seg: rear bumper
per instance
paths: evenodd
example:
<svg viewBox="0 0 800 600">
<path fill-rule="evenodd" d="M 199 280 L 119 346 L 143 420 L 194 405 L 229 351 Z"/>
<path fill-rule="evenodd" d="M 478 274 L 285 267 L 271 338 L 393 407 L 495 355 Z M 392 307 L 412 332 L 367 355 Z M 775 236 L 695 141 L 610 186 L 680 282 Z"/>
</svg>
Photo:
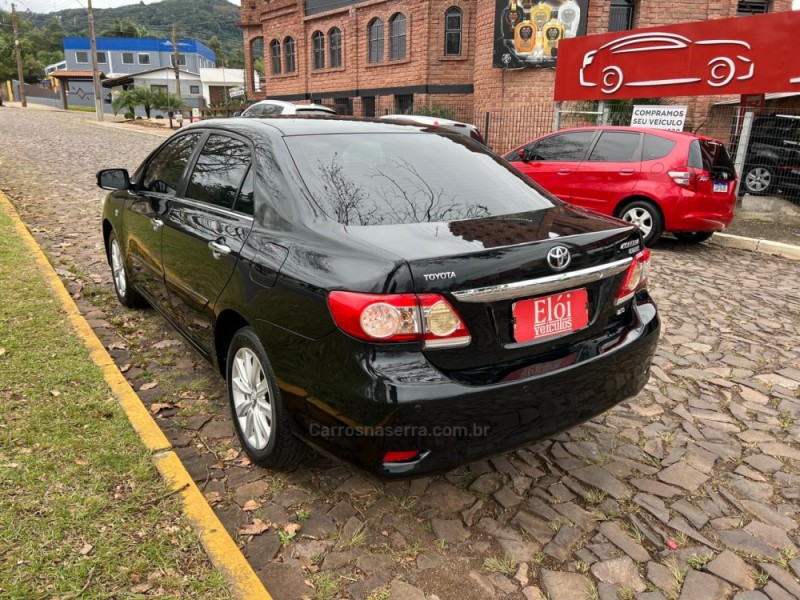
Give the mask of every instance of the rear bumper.
<svg viewBox="0 0 800 600">
<path fill-rule="evenodd" d="M 638 393 L 648 380 L 651 361 L 657 345 L 660 323 L 655 306 L 646 293 L 640 293 L 632 304 L 630 324 L 613 339 L 598 343 L 586 342 L 572 365 L 539 375 L 525 376 L 525 372 L 490 385 L 466 385 L 456 382 L 431 366 L 420 353 L 399 353 L 397 361 L 376 361 L 374 357 L 351 355 L 358 365 L 358 369 L 326 369 L 337 381 L 331 380 L 329 389 L 341 388 L 341 378 L 347 379 L 349 397 L 343 399 L 332 390 L 329 398 L 306 396 L 291 403 L 296 433 L 313 447 L 385 477 L 406 477 L 445 471 L 460 465 L 539 441 L 590 419 Z M 383 456 L 387 451 L 419 450 L 420 458 L 411 462 L 383 464 Z M 352 379 L 356 370 L 364 376 L 360 382 Z M 541 365 L 532 365 L 529 372 L 540 372 Z"/>
<path fill-rule="evenodd" d="M 664 207 L 665 217 L 665 231 L 701 232 L 723 231 L 733 221 L 736 198 L 734 194 L 715 196 L 697 195 L 693 193 L 689 193 L 678 200 L 671 206 Z"/>
</svg>

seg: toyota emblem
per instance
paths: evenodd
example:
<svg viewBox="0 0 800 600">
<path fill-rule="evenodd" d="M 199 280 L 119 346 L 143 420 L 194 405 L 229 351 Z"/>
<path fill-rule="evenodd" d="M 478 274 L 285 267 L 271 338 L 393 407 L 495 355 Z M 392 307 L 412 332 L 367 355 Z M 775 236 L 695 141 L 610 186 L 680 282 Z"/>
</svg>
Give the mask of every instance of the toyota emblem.
<svg viewBox="0 0 800 600">
<path fill-rule="evenodd" d="M 564 246 L 555 246 L 548 252 L 547 257 L 548 263 L 554 271 L 561 271 L 567 268 L 571 261 L 571 257 L 569 249 Z"/>
</svg>

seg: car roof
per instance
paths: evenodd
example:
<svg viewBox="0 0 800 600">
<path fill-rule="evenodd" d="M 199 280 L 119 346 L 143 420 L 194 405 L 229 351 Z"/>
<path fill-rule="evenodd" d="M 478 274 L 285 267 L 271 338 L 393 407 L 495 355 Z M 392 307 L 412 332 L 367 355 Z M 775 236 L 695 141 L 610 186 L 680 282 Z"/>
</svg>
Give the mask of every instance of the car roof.
<svg viewBox="0 0 800 600">
<path fill-rule="evenodd" d="M 379 117 L 380 120 L 392 120 L 408 122 L 415 122 L 423 124 L 438 125 L 466 125 L 466 123 L 461 122 L 450 119 L 423 115 L 397 114 L 392 114 Z"/>
<path fill-rule="evenodd" d="M 233 131 L 251 130 L 255 132 L 264 127 L 268 127 L 279 132 L 283 136 L 365 133 L 407 133 L 427 131 L 437 131 L 442 132 L 442 130 L 424 125 L 412 123 L 403 123 L 364 118 L 320 115 L 288 115 L 284 116 L 253 117 L 246 119 L 210 119 L 192 124 L 188 128 L 212 128 L 227 129 Z"/>
<path fill-rule="evenodd" d="M 613 131 L 648 133 L 676 140 L 683 139 L 696 139 L 720 142 L 720 140 L 705 135 L 688 132 L 682 132 L 644 127 L 624 126 L 589 126 L 585 127 L 569 128 L 542 135 L 539 138 L 548 136 L 555 133 L 561 133 L 575 131 L 592 131 L 596 130 Z"/>
<path fill-rule="evenodd" d="M 302 103 L 294 103 L 286 101 L 270 99 L 266 99 L 254 103 L 250 106 L 263 105 L 269 105 L 285 107 L 291 107 L 309 109 L 316 109 L 333 110 L 323 105 L 312 103 L 308 104 Z"/>
</svg>

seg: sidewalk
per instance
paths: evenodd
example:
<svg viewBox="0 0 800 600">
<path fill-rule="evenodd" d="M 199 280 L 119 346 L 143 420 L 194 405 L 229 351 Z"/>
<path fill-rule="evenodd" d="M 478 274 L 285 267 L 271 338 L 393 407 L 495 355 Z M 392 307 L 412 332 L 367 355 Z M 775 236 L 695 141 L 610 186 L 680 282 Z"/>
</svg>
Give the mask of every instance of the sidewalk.
<svg viewBox="0 0 800 600">
<path fill-rule="evenodd" d="M 0 405 L 0 526 L 3 532 L 3 560 L 0 566 L 0 596 L 12 598 L 55 597 L 91 597 L 148 594 L 171 597 L 269 599 L 267 594 L 177 458 L 170 445 L 80 313 L 8 200 L 0 196 L 0 292 L 0 395 L 4 400 Z"/>
<path fill-rule="evenodd" d="M 758 196 L 746 195 L 743 199 L 741 207 L 737 207 L 733 224 L 724 232 L 728 234 L 762 240 L 767 240 L 800 246 L 800 201 L 778 196 Z"/>
</svg>

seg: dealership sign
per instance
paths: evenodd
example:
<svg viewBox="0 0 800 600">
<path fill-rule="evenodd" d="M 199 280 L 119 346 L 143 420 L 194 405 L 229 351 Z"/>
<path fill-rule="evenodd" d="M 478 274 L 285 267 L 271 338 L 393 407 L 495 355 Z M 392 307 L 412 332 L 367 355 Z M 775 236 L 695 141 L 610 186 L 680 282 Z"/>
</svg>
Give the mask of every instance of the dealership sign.
<svg viewBox="0 0 800 600">
<path fill-rule="evenodd" d="M 687 106 L 667 105 L 658 106 L 652 105 L 634 105 L 631 121 L 631 126 L 638 127 L 643 127 L 674 131 L 682 131 L 685 123 L 687 110 Z"/>
<path fill-rule="evenodd" d="M 705 21 L 671 26 L 643 29 L 563 40 L 559 47 L 554 99 L 558 101 L 763 93 L 800 91 L 800 63 L 790 49 L 797 49 L 800 36 L 800 11 L 787 11 L 762 15 Z"/>
<path fill-rule="evenodd" d="M 493 62 L 495 68 L 509 69 L 532 68 L 554 68 L 560 51 L 560 45 L 564 40 L 585 35 L 588 10 L 588 0 L 541 0 L 537 2 L 533 0 L 495 0 L 495 28 Z"/>
</svg>

